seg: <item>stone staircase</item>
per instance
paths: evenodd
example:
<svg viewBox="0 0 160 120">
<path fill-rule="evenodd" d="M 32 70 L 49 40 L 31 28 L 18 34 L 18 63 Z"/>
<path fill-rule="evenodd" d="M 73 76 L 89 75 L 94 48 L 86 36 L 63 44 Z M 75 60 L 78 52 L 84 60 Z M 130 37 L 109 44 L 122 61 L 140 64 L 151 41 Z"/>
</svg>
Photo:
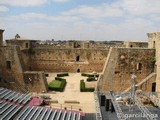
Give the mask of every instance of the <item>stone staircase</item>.
<svg viewBox="0 0 160 120">
<path fill-rule="evenodd" d="M 115 68 L 117 57 L 117 49 L 113 48 L 110 48 L 106 61 L 104 67 L 102 74 L 102 78 L 100 82 L 101 82 L 102 87 L 102 91 L 110 91 L 108 90 L 112 89 L 112 82 L 115 70 Z"/>
<path fill-rule="evenodd" d="M 142 85 L 156 75 L 156 73 L 152 73 L 150 74 L 140 82 L 135 85 L 137 87 L 141 86 Z M 131 88 L 130 86 L 129 88 L 128 88 L 124 91 L 122 92 L 124 93 L 129 92 Z"/>
</svg>

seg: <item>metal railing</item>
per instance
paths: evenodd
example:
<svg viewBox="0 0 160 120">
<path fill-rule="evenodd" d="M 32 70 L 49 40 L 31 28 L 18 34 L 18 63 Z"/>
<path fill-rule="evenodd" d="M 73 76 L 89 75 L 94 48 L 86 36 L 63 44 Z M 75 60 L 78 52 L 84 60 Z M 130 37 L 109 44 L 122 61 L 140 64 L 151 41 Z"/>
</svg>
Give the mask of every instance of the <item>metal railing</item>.
<svg viewBox="0 0 160 120">
<path fill-rule="evenodd" d="M 99 100 L 98 93 L 96 90 L 94 93 L 95 104 L 96 110 L 96 120 L 102 120 L 102 116 L 100 108 Z"/>
<path fill-rule="evenodd" d="M 114 107 L 118 118 L 120 120 L 126 120 L 126 119 L 123 112 L 122 111 L 118 103 L 117 103 L 115 98 L 113 94 L 111 93 L 113 92 L 109 92 L 109 95 L 113 104 Z"/>
<path fill-rule="evenodd" d="M 152 116 L 151 112 L 143 105 L 137 96 L 136 94 L 135 96 L 135 103 L 137 106 L 141 111 L 144 115 L 146 115 L 147 120 L 155 120 L 157 119 L 153 117 L 155 116 Z"/>
</svg>

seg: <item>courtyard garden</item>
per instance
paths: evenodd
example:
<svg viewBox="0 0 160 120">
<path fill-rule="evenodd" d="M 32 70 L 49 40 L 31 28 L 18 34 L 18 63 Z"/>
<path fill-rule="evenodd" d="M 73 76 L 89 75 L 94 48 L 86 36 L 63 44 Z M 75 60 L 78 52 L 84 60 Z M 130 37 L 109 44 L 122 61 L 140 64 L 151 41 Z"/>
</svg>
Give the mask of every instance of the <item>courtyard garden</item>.
<svg viewBox="0 0 160 120">
<path fill-rule="evenodd" d="M 54 81 L 53 79 L 49 84 L 48 87 L 50 90 L 63 92 L 67 83 L 66 80 L 66 79 L 60 77 L 69 76 L 69 74 L 65 73 L 66 74 L 62 73 L 64 74 L 57 74 L 57 78 L 56 76 Z"/>
</svg>

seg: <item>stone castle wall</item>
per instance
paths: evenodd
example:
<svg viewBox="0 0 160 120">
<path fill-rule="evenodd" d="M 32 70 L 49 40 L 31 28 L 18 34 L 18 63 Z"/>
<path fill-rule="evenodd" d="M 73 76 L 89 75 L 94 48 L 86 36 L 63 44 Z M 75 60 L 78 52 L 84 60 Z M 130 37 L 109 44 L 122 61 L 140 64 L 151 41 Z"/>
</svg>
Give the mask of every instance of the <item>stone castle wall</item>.
<svg viewBox="0 0 160 120">
<path fill-rule="evenodd" d="M 18 48 L 15 46 L 11 46 L 13 47 L 0 47 L 0 57 L 1 55 L 0 64 L 0 75 L 7 80 L 8 80 L 12 81 L 15 80 L 20 83 L 23 84 L 24 84 L 23 79 L 23 71 L 21 67 L 21 63 L 18 56 L 17 52 Z"/>
<path fill-rule="evenodd" d="M 40 92 L 44 91 L 46 92 L 48 88 L 47 85 L 46 78 L 43 76 L 46 75 L 42 72 L 36 72 L 36 70 L 33 74 L 32 72 L 32 76 L 38 76 L 38 83 L 36 78 L 36 80 L 34 79 L 32 80 L 32 84 L 26 84 L 28 83 L 25 78 L 29 76 L 29 73 L 24 73 L 28 68 L 27 66 L 26 68 L 26 63 L 28 63 L 28 56 L 25 56 L 24 58 L 24 54 L 23 54 L 18 46 L 2 46 L 4 47 L 0 47 L 0 57 L 1 55 L 0 64 L 0 86 L 16 90 L 17 91 L 25 92 L 29 91 Z"/>
<path fill-rule="evenodd" d="M 110 70 L 114 70 L 114 74 L 112 80 L 112 90 L 115 91 L 123 91 L 128 88 L 131 84 L 130 81 L 130 77 L 133 73 L 137 76 L 136 83 L 138 83 L 141 81 L 154 71 L 154 63 L 152 62 L 152 58 L 153 60 L 155 54 L 155 50 L 153 49 L 143 49 L 119 48 L 115 48 L 113 49 L 117 49 L 117 54 L 111 54 L 117 56 L 111 57 L 115 58 L 114 61 L 116 61 L 115 66 L 114 64 L 115 68 Z M 102 91 L 107 91 L 109 90 L 110 82 L 109 78 L 106 76 L 104 76 L 108 74 L 106 73 L 104 73 L 103 78 L 108 78 L 103 80 Z M 105 88 L 104 86 L 105 84 Z"/>
<path fill-rule="evenodd" d="M 28 57 L 26 54 L 22 55 L 25 56 L 27 56 L 28 61 L 28 63 L 26 59 L 26 66 L 30 65 L 30 69 L 36 71 L 55 72 L 94 72 L 92 71 L 98 72 L 102 72 L 103 67 L 107 56 L 108 54 L 108 50 L 87 49 L 66 49 L 42 48 L 38 48 L 34 49 L 34 47 Z"/>
<path fill-rule="evenodd" d="M 156 50 L 155 58 L 156 64 L 156 71 L 157 75 L 156 80 L 156 92 L 160 92 L 160 86 L 159 88 L 160 84 L 160 32 L 155 32 L 157 33 L 148 33 L 149 43 L 149 47 L 151 48 L 155 48 Z"/>
<path fill-rule="evenodd" d="M 0 46 L 3 46 L 3 34 L 4 30 L 1 30 L 0 28 Z"/>
<path fill-rule="evenodd" d="M 36 72 L 38 71 L 28 71 L 24 72 L 24 81 L 27 87 L 28 91 L 33 92 L 47 92 L 48 88 L 48 86 L 46 78 L 44 72 L 42 71 Z"/>
</svg>

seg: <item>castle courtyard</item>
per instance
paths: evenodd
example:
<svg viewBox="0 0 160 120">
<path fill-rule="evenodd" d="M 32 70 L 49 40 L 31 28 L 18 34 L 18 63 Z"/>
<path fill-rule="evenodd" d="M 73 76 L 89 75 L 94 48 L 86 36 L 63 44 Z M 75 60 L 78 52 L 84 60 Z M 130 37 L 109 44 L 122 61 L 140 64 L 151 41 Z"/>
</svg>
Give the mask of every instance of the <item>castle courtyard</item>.
<svg viewBox="0 0 160 120">
<path fill-rule="evenodd" d="M 52 102 L 53 101 L 58 101 L 58 103 L 51 103 L 51 105 L 54 109 L 54 107 L 61 108 L 66 108 L 70 110 L 82 110 L 82 112 L 89 113 L 94 113 L 96 112 L 95 109 L 94 92 L 80 92 L 80 80 L 84 79 L 86 82 L 86 78 L 88 78 L 80 75 L 82 74 L 78 73 L 69 73 L 69 76 L 62 78 L 65 78 L 67 82 L 67 84 L 65 88 L 64 92 L 60 92 L 50 91 L 48 93 L 44 93 L 44 95 L 49 96 L 50 96 Z M 51 73 L 50 72 L 49 77 L 47 77 L 47 82 L 49 83 L 56 78 L 56 73 Z M 87 86 L 95 86 L 96 84 L 96 82 L 86 83 Z M 71 102 L 69 103 L 65 103 L 65 101 Z"/>
</svg>

